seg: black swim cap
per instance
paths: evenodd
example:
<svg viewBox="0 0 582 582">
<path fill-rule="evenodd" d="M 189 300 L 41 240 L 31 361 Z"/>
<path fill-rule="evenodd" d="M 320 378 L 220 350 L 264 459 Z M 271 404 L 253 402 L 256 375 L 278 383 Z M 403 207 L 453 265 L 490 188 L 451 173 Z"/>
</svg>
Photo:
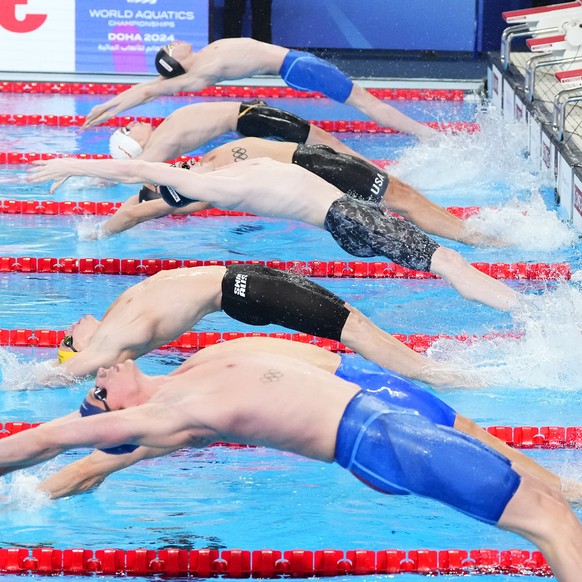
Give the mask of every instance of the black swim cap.
<svg viewBox="0 0 582 582">
<path fill-rule="evenodd" d="M 190 204 L 197 201 L 185 197 L 179 193 L 173 188 L 168 186 L 160 185 L 159 188 L 160 194 L 164 201 L 171 206 L 179 208 Z"/>
<path fill-rule="evenodd" d="M 178 61 L 169 55 L 164 47 L 157 52 L 155 59 L 155 67 L 160 75 L 167 78 L 172 78 L 184 74 L 186 71 Z"/>
</svg>

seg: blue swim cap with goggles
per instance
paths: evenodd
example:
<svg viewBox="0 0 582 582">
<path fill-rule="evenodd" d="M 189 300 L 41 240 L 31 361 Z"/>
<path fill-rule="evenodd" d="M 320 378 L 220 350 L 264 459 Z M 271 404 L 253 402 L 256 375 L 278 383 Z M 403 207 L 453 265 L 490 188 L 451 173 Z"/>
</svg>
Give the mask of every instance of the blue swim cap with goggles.
<svg viewBox="0 0 582 582">
<path fill-rule="evenodd" d="M 81 404 L 79 411 L 82 417 L 85 417 L 107 412 L 112 412 L 107 402 L 107 392 L 105 388 L 95 387 L 93 393 L 94 398 L 103 403 L 105 410 L 97 406 L 92 404 L 85 398 Z M 117 455 L 130 453 L 134 451 L 138 448 L 138 445 L 127 444 L 123 444 L 115 447 L 104 449 L 98 449 L 105 453 Z"/>
</svg>

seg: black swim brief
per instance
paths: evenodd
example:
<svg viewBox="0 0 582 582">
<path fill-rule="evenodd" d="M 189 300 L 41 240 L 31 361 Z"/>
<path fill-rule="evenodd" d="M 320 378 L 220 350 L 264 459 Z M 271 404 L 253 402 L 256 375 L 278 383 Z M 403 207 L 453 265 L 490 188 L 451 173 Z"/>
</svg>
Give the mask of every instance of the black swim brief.
<svg viewBox="0 0 582 582">
<path fill-rule="evenodd" d="M 310 130 L 309 122 L 293 114 L 271 106 L 260 100 L 249 102 L 243 102 L 240 107 L 236 131 L 246 137 L 273 138 L 283 141 L 303 143 L 307 140 Z"/>
<path fill-rule="evenodd" d="M 302 276 L 259 265 L 229 265 L 222 282 L 222 310 L 233 319 L 255 326 L 273 324 L 279 325 L 296 331 L 334 340 L 340 341 L 343 328 L 350 312 L 345 306 L 344 301 L 323 287 Z"/>
<path fill-rule="evenodd" d="M 377 204 L 381 202 L 389 183 L 389 176 L 378 167 L 360 158 L 350 155 L 336 152 L 333 148 L 323 144 L 311 145 L 299 144 L 293 156 L 292 162 L 306 169 L 322 178 L 336 187 L 342 192 L 358 199 L 373 202 Z"/>
</svg>

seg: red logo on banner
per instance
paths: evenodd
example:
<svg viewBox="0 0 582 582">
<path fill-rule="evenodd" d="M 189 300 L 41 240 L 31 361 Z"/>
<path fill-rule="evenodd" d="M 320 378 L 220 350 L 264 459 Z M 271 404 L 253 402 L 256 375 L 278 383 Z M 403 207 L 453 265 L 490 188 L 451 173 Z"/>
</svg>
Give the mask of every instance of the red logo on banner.
<svg viewBox="0 0 582 582">
<path fill-rule="evenodd" d="M 47 14 L 28 14 L 21 20 L 16 19 L 16 5 L 27 5 L 28 0 L 3 0 L 0 4 L 0 26 L 8 31 L 18 33 L 28 33 L 34 31 L 44 24 L 47 18 Z"/>
</svg>

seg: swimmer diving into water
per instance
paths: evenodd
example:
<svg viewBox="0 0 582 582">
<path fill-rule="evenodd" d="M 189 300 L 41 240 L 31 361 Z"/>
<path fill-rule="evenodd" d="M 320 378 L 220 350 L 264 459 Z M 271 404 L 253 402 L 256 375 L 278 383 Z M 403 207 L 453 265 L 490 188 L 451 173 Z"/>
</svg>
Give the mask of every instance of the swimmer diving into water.
<svg viewBox="0 0 582 582">
<path fill-rule="evenodd" d="M 69 449 L 89 446 L 121 455 L 140 446 L 155 448 L 161 455 L 185 447 L 203 448 L 220 441 L 271 447 L 327 463 L 337 463 L 373 489 L 393 495 L 419 495 L 441 502 L 475 519 L 521 535 L 539 548 L 559 582 L 577 582 L 582 568 L 582 525 L 562 495 L 536 478 L 523 472 L 498 452 L 457 431 L 436 424 L 416 412 L 386 403 L 381 397 L 313 365 L 288 356 L 251 351 L 218 356 L 176 371 L 167 376 L 146 376 L 131 360 L 99 373 L 95 384 L 77 412 L 0 440 L 0 471 L 4 474 L 44 462 Z"/>
<path fill-rule="evenodd" d="M 111 366 L 128 358 L 137 358 L 176 339 L 208 314 L 222 310 L 231 318 L 254 326 L 276 324 L 299 332 L 339 341 L 364 357 L 401 374 L 438 387 L 457 388 L 477 388 L 481 385 L 470 373 L 451 368 L 444 363 L 434 361 L 416 352 L 377 326 L 359 311 L 323 287 L 301 276 L 259 265 L 236 264 L 228 266 L 208 266 L 161 271 L 124 291 L 109 307 L 101 321 L 91 316 L 84 317 L 69 330 L 58 351 L 59 371 L 67 372 L 62 382 L 95 374 L 100 367 Z"/>
<path fill-rule="evenodd" d="M 30 182 L 57 181 L 51 191 L 66 178 L 75 175 L 91 176 L 126 183 L 148 182 L 161 185 L 160 192 L 165 201 L 177 207 L 199 200 L 220 208 L 247 212 L 261 216 L 296 220 L 327 230 L 344 251 L 356 257 L 385 257 L 404 267 L 436 274 L 448 281 L 463 297 L 504 311 L 520 307 L 522 295 L 501 282 L 476 269 L 457 252 L 440 245 L 408 222 L 393 216 L 383 214 L 377 205 L 354 199 L 316 175 L 294 164 L 287 164 L 264 158 L 248 160 L 211 171 L 206 171 L 204 166 L 192 165 L 187 170 L 140 160 L 85 160 L 61 158 L 35 162 L 29 173 Z"/>
<path fill-rule="evenodd" d="M 532 459 L 519 451 L 510 447 L 466 417 L 461 415 L 431 393 L 389 370 L 355 355 L 339 355 L 310 344 L 266 337 L 247 337 L 216 344 L 196 353 L 179 367 L 183 370 L 214 357 L 235 353 L 283 354 L 316 366 L 379 396 L 388 404 L 416 411 L 438 425 L 456 429 L 475 438 L 498 451 L 524 470 L 540 479 L 556 491 L 561 491 L 567 499 L 578 500 L 582 497 L 582 483 L 560 478 L 543 468 Z M 143 459 L 159 456 L 165 452 L 140 446 L 136 451 L 126 451 L 120 455 L 113 455 L 99 451 L 69 465 L 49 477 L 38 486 L 53 499 L 84 492 L 101 483 L 109 474 L 127 467 Z"/>
<path fill-rule="evenodd" d="M 147 161 L 165 161 L 190 151 L 213 138 L 229 131 L 236 131 L 249 139 L 236 141 L 214 149 L 204 156 L 203 162 L 212 162 L 215 167 L 250 158 L 269 157 L 285 163 L 295 163 L 318 175 L 345 193 L 360 199 L 381 203 L 428 233 L 462 242 L 466 244 L 500 246 L 503 242 L 486 234 L 467 227 L 467 223 L 425 197 L 409 185 L 390 175 L 349 148 L 330 134 L 297 116 L 256 100 L 252 102 L 228 102 L 198 103 L 177 109 L 154 130 L 149 123 L 135 121 L 115 131 L 110 138 L 110 153 L 114 159 L 139 159 Z M 209 204 L 197 203 L 177 210 L 162 201 L 150 190 L 142 190 L 139 196 L 133 196 L 110 218 L 100 226 L 95 236 L 103 237 L 119 233 L 145 221 L 173 213 L 184 214 L 208 208 Z M 253 138 L 275 138 L 291 143 L 283 143 Z M 146 200 L 149 204 L 139 205 Z"/>
<path fill-rule="evenodd" d="M 380 125 L 415 135 L 422 138 L 434 135 L 434 130 L 410 118 L 390 105 L 376 98 L 330 63 L 306 52 L 297 51 L 247 38 L 224 38 L 211 43 L 195 54 L 190 44 L 180 41 L 176 41 L 162 48 L 156 56 L 156 67 L 160 76 L 151 81 L 139 83 L 102 104 L 94 107 L 87 116 L 84 127 L 95 126 L 126 110 L 164 95 L 170 95 L 183 91 L 198 91 L 225 80 L 240 79 L 257 75 L 280 75 L 289 86 L 300 90 L 317 91 L 338 102 L 347 104 L 357 109 Z"/>
</svg>

